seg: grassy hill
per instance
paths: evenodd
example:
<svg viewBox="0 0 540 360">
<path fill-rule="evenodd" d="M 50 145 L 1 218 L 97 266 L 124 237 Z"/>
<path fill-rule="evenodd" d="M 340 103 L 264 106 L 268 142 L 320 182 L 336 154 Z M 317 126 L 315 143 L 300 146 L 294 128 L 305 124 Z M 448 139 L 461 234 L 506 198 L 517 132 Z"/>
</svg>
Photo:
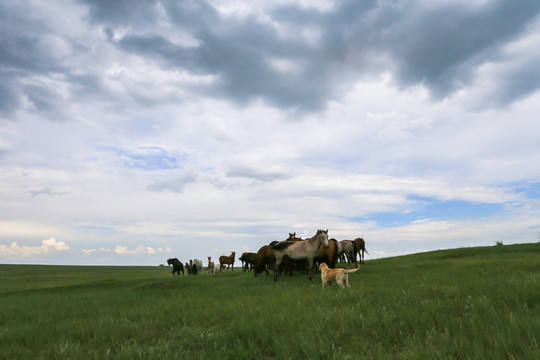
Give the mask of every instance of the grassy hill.
<svg viewBox="0 0 540 360">
<path fill-rule="evenodd" d="M 172 277 L 168 267 L 93 267 L 0 265 L 0 359 L 44 358 L 149 359 L 345 359 L 375 358 L 402 359 L 460 358 L 465 359 L 540 359 L 540 243 L 447 250 L 369 261 L 364 264 L 359 272 L 350 275 L 351 289 L 343 290 L 334 285 L 329 289 L 322 290 L 319 275 L 312 284 L 302 273 L 290 278 L 282 277 L 276 282 L 270 277 L 235 270 L 214 275 Z"/>
</svg>

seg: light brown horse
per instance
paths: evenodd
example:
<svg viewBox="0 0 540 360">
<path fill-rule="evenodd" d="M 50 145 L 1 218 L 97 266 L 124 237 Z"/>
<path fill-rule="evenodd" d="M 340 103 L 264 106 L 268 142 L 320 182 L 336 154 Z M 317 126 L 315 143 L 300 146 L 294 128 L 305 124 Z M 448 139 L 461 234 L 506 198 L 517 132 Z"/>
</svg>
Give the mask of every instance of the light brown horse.
<svg viewBox="0 0 540 360">
<path fill-rule="evenodd" d="M 365 246 L 365 242 L 363 238 L 358 238 L 354 240 L 354 242 L 356 247 L 356 251 L 358 252 L 360 259 L 360 263 L 364 263 L 364 252 L 369 254 L 366 249 Z M 355 253 L 355 257 L 356 259 L 356 255 Z"/>
<path fill-rule="evenodd" d="M 313 281 L 313 260 L 317 253 L 321 244 L 327 247 L 329 246 L 328 241 L 328 230 L 317 230 L 316 235 L 303 241 L 286 241 L 280 242 L 272 246 L 276 259 L 274 266 L 274 279 L 276 282 L 281 271 L 280 270 L 280 265 L 284 256 L 288 257 L 295 260 L 304 259 L 308 260 L 308 279 Z"/>
<path fill-rule="evenodd" d="M 211 261 L 211 257 L 208 257 L 208 262 L 207 273 L 210 274 L 214 273 L 215 271 L 215 266 L 214 262 Z"/>
<path fill-rule="evenodd" d="M 234 271 L 235 252 L 233 251 L 232 250 L 231 255 L 227 256 L 220 256 L 219 260 L 220 264 L 220 270 L 221 272 L 225 265 L 227 265 L 227 272 L 232 264 L 232 271 Z"/>
</svg>

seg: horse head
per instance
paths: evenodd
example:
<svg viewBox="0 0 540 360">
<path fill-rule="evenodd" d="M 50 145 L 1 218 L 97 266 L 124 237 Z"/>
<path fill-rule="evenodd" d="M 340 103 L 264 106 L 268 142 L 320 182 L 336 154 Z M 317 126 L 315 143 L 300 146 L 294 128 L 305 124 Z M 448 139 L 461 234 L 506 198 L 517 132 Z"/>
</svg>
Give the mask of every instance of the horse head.
<svg viewBox="0 0 540 360">
<path fill-rule="evenodd" d="M 326 230 L 317 230 L 317 235 L 321 237 L 322 237 L 322 244 L 326 247 L 330 246 L 329 245 L 328 240 L 328 229 Z"/>
</svg>

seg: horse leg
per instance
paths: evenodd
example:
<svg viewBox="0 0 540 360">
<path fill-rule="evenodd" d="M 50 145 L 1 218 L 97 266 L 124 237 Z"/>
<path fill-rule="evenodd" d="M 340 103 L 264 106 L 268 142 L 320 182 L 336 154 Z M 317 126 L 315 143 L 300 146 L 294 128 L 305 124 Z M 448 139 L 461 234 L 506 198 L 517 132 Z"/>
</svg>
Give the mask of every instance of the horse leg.
<svg viewBox="0 0 540 360">
<path fill-rule="evenodd" d="M 282 259 L 282 257 L 278 257 L 276 254 L 276 260 L 274 264 L 274 281 L 277 281 L 278 277 L 280 273 L 279 269 Z"/>
<path fill-rule="evenodd" d="M 308 279 L 311 281 L 313 281 L 313 258 L 308 258 Z"/>
</svg>

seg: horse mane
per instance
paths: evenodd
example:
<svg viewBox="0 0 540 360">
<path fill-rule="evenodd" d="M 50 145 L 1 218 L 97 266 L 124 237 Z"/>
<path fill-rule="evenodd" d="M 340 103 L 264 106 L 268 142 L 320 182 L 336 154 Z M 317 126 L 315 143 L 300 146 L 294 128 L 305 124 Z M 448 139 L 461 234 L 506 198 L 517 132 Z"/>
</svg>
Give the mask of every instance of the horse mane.
<svg viewBox="0 0 540 360">
<path fill-rule="evenodd" d="M 287 248 L 291 245 L 295 243 L 294 241 L 283 241 L 273 244 L 272 242 L 270 246 L 274 249 L 277 250 L 281 250 Z"/>
</svg>

